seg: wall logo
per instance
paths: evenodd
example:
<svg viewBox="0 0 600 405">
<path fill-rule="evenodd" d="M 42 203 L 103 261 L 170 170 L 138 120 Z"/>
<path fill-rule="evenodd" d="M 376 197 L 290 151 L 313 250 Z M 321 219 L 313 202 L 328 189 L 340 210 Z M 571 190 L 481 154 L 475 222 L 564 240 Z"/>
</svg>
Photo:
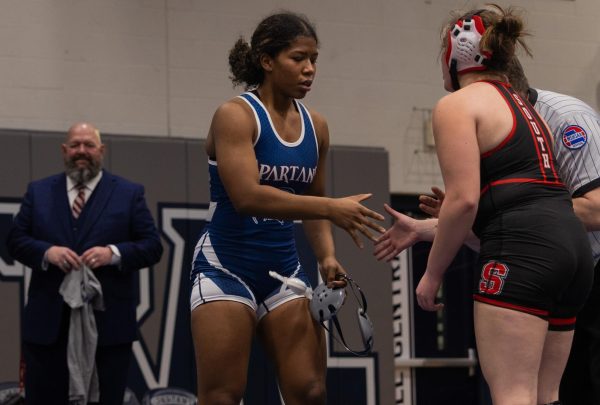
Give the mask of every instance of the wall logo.
<svg viewBox="0 0 600 405">
<path fill-rule="evenodd" d="M 139 271 L 139 303 L 137 309 L 137 317 L 141 330 L 140 340 L 134 342 L 133 349 L 135 361 L 130 370 L 129 386 L 140 398 L 149 390 L 164 387 L 180 387 L 192 392 L 196 391 L 196 378 L 193 360 L 194 356 L 189 321 L 189 301 L 190 291 L 189 272 L 195 244 L 209 216 L 209 205 L 158 204 L 158 227 L 167 246 L 161 262 L 153 270 L 146 268 Z M 346 385 L 363 388 L 351 392 L 363 396 L 358 401 L 367 405 L 376 405 L 378 400 L 377 360 L 376 353 L 373 357 L 357 358 L 334 350 L 333 342 L 329 340 L 327 362 L 332 386 Z M 249 403 L 282 403 L 272 370 L 265 366 L 264 354 L 258 352 L 251 361 L 248 386 L 245 401 Z M 26 303 L 26 294 L 31 270 L 10 258 L 4 244 L 0 244 L 0 281 L 14 283 L 21 291 L 22 302 L 14 302 L 15 313 L 19 312 Z M 20 201 L 3 199 L 0 203 L 0 237 L 6 238 L 13 219 L 19 209 Z M 331 390 L 329 400 L 333 403 L 347 403 L 345 398 L 335 398 L 336 395 L 344 395 L 343 390 Z M 299 240 L 298 250 L 301 257 L 313 257 L 307 251 L 309 244 L 304 240 Z M 18 341 L 4 341 L 0 337 L 0 343 L 18 353 L 19 347 Z M 12 371 L 14 364 L 0 365 L 0 369 L 6 367 L 5 374 Z M 304 237 L 301 229 L 297 234 L 299 239 Z M 266 389 L 264 381 L 272 381 Z"/>
</svg>

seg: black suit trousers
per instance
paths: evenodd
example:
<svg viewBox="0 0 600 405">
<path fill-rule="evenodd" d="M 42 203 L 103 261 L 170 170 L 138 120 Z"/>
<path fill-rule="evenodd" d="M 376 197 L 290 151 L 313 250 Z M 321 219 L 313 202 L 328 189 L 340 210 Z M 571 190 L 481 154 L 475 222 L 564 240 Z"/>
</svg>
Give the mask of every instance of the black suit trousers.
<svg viewBox="0 0 600 405">
<path fill-rule="evenodd" d="M 68 405 L 69 381 L 69 372 L 67 362 L 67 352 L 70 310 L 65 304 L 63 312 L 58 340 L 50 345 L 43 345 L 23 342 L 23 352 L 25 363 L 25 393 L 27 405 Z M 123 344 L 97 347 L 96 356 L 96 364 L 99 378 L 100 400 L 99 405 L 122 405 L 132 356 L 132 342 Z"/>
</svg>

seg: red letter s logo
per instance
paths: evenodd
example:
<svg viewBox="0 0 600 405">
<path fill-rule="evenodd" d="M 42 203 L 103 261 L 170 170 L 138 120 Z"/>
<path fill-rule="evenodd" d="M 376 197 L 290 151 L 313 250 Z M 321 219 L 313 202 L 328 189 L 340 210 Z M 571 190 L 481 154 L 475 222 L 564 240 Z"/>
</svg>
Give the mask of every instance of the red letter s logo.
<svg viewBox="0 0 600 405">
<path fill-rule="evenodd" d="M 508 276 L 509 268 L 505 264 L 494 261 L 490 261 L 483 266 L 479 287 L 479 293 L 486 294 L 499 295 L 502 291 L 504 280 Z"/>
</svg>

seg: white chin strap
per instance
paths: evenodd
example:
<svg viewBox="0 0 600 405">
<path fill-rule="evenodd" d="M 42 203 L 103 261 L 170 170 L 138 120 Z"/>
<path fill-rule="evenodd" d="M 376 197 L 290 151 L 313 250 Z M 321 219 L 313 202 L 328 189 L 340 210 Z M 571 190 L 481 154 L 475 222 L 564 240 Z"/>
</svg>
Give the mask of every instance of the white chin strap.
<svg viewBox="0 0 600 405">
<path fill-rule="evenodd" d="M 446 60 L 452 80 L 452 83 L 455 90 L 459 90 L 458 78 L 458 74 L 487 69 L 486 64 L 489 60 L 492 54 L 480 50 L 480 43 L 482 36 L 485 31 L 481 17 L 476 15 L 463 20 L 459 20 L 448 34 L 449 42 L 446 56 Z"/>
</svg>

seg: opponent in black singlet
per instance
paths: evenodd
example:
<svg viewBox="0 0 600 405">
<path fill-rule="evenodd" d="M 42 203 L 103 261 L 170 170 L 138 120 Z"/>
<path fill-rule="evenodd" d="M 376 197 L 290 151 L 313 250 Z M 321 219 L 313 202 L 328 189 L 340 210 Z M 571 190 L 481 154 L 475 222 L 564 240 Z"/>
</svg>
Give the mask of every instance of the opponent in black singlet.
<svg viewBox="0 0 600 405">
<path fill-rule="evenodd" d="M 481 251 L 475 279 L 475 299 L 482 302 L 530 313 L 548 320 L 550 329 L 573 329 L 576 314 L 585 301 L 593 276 L 593 260 L 584 227 L 574 213 L 569 193 L 560 181 L 551 146 L 552 138 L 543 122 L 528 101 L 521 99 L 508 83 L 489 81 L 505 99 L 513 115 L 513 130 L 498 146 L 481 156 L 481 194 L 477 216 L 473 228 L 481 240 Z"/>
</svg>

